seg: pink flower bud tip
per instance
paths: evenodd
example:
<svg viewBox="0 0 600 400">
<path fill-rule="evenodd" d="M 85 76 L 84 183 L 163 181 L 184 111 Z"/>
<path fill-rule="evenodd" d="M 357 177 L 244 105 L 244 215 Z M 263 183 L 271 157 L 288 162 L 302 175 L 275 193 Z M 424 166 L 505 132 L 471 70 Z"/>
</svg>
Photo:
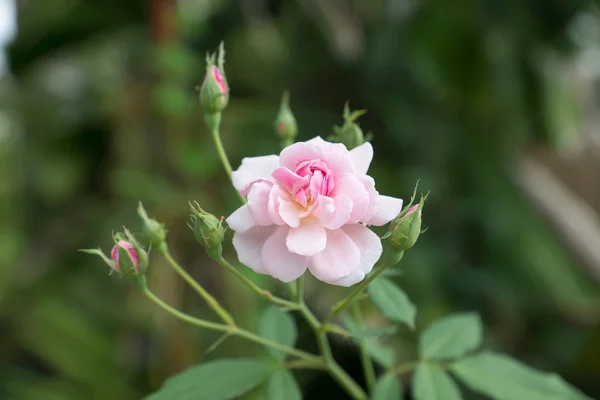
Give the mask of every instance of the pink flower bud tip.
<svg viewBox="0 0 600 400">
<path fill-rule="evenodd" d="M 111 258 L 114 263 L 114 269 L 120 272 L 119 262 L 118 264 L 119 254 L 119 247 L 125 249 L 129 254 L 136 268 L 140 263 L 138 255 L 131 244 L 123 240 L 119 240 L 118 245 L 114 245 L 111 251 Z"/>
<path fill-rule="evenodd" d="M 399 217 L 401 218 L 405 217 L 409 215 L 419 208 L 419 204 L 416 204 L 411 207 L 403 214 Z M 421 214 L 421 212 L 419 209 L 419 214 Z"/>
<path fill-rule="evenodd" d="M 211 67 L 210 65 L 210 69 L 209 73 L 211 73 L 216 81 L 220 89 L 221 93 L 226 94 L 228 89 L 223 76 L 219 70 L 217 66 L 213 65 Z"/>
</svg>

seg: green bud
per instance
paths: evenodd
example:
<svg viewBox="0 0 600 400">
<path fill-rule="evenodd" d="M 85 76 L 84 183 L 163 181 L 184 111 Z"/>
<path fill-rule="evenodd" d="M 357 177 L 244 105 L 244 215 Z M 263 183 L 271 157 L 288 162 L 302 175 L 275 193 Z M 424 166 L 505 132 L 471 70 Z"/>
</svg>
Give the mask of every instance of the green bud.
<svg viewBox="0 0 600 400">
<path fill-rule="evenodd" d="M 160 247 L 164 243 L 166 239 L 166 235 L 167 231 L 165 230 L 164 225 L 153 219 L 149 218 L 141 202 L 140 202 L 137 209 L 138 214 L 142 220 L 142 233 L 143 237 L 155 247 Z"/>
<path fill-rule="evenodd" d="M 296 120 L 289 106 L 289 93 L 287 91 L 283 93 L 279 111 L 275 123 L 275 129 L 277 134 L 282 140 L 284 147 L 293 143 L 297 133 L 297 125 Z"/>
<path fill-rule="evenodd" d="M 192 228 L 199 243 L 206 249 L 207 253 L 211 258 L 216 259 L 220 258 L 222 254 L 222 242 L 223 242 L 226 229 L 223 225 L 223 218 L 219 219 L 213 215 L 204 211 L 197 203 L 191 205 L 191 216 Z"/>
<path fill-rule="evenodd" d="M 366 113 L 366 110 L 356 110 L 350 113 L 349 104 L 345 103 L 343 116 L 344 120 L 344 124 L 340 127 L 336 126 L 334 128 L 334 134 L 330 137 L 330 141 L 344 144 L 348 150 L 355 148 L 361 145 L 365 142 L 365 136 L 359 125 L 355 123 L 358 118 Z"/>
<path fill-rule="evenodd" d="M 200 88 L 200 101 L 202 106 L 207 114 L 211 114 L 220 113 L 227 106 L 229 98 L 229 90 L 224 70 L 224 58 L 225 54 L 223 41 L 217 52 L 206 56 L 206 72 L 204 80 Z"/>
<path fill-rule="evenodd" d="M 427 196 L 421 196 L 419 204 L 413 205 L 414 195 L 413 196 L 410 203 L 391 224 L 389 230 L 389 235 L 390 245 L 397 250 L 402 251 L 410 249 L 414 246 L 421 232 L 421 221 L 422 209 Z"/>
</svg>

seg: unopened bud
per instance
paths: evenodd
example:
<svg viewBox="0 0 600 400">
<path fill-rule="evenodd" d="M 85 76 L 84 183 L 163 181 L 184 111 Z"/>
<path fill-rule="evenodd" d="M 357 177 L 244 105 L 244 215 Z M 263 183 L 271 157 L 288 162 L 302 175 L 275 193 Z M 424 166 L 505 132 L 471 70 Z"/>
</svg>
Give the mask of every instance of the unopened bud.
<svg viewBox="0 0 600 400">
<path fill-rule="evenodd" d="M 422 210 L 426 196 L 421 196 L 420 203 L 412 206 L 412 201 L 391 224 L 389 231 L 390 234 L 389 238 L 391 246 L 396 249 L 402 251 L 412 248 L 415 244 L 421 232 L 421 218 Z"/>
<path fill-rule="evenodd" d="M 155 247 L 158 248 L 165 242 L 166 238 L 166 230 L 164 227 L 164 225 L 153 219 L 149 218 L 141 202 L 140 202 L 137 210 L 138 214 L 142 220 L 142 233 L 143 237 Z"/>
<path fill-rule="evenodd" d="M 100 249 L 86 249 L 81 251 L 90 254 L 94 254 L 100 256 L 113 272 L 132 281 L 138 288 L 145 289 L 146 285 L 145 275 L 148 265 L 148 255 L 129 231 L 125 229 L 124 234 L 120 233 L 113 236 L 115 243 L 111 251 L 110 258 L 105 255 Z"/>
<path fill-rule="evenodd" d="M 289 94 L 287 91 L 283 93 L 279 111 L 275 123 L 276 134 L 281 138 L 284 147 L 292 144 L 297 134 L 297 125 L 296 120 L 289 106 Z"/>
<path fill-rule="evenodd" d="M 223 225 L 223 218 L 219 219 L 213 215 L 204 211 L 197 203 L 193 204 L 190 204 L 191 208 L 192 229 L 199 243 L 206 249 L 207 253 L 211 258 L 216 259 L 220 258 L 222 254 L 222 242 L 223 242 L 226 229 Z"/>
<path fill-rule="evenodd" d="M 206 72 L 205 77 L 200 89 L 200 100 L 201 104 L 204 109 L 206 114 L 211 114 L 220 113 L 227 105 L 229 98 L 229 90 L 224 70 L 224 46 L 221 42 L 218 52 L 208 55 L 206 59 Z"/>
<path fill-rule="evenodd" d="M 127 229 L 124 229 L 124 233 L 117 233 L 114 237 L 115 244 L 111 251 L 111 258 L 114 263 L 114 269 L 125 277 L 129 279 L 135 280 L 139 277 L 145 275 L 148 265 L 148 254 L 135 238 Z"/>
<path fill-rule="evenodd" d="M 330 138 L 331 141 L 344 144 L 348 150 L 355 148 L 361 145 L 365 142 L 365 137 L 360 127 L 355 122 L 358 118 L 366 113 L 366 110 L 357 110 L 350 112 L 349 105 L 350 104 L 346 103 L 343 115 L 344 123 L 341 127 L 335 126 L 334 129 L 334 133 Z"/>
</svg>

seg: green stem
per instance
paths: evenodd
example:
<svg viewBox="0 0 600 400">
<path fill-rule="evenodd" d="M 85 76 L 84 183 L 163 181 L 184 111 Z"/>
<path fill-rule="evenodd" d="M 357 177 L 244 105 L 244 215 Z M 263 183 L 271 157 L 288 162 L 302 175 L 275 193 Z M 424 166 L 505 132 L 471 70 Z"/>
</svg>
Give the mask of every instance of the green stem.
<svg viewBox="0 0 600 400">
<path fill-rule="evenodd" d="M 286 300 L 275 296 L 268 291 L 261 288 L 244 275 L 236 268 L 221 256 L 216 261 L 222 266 L 235 276 L 247 286 L 262 297 L 269 301 L 279 305 L 284 306 L 290 309 L 298 309 L 299 307 L 297 303 Z"/>
<path fill-rule="evenodd" d="M 144 291 L 144 293 L 149 299 L 169 313 L 176 317 L 193 325 L 208 329 L 225 332 L 228 332 L 230 328 L 228 325 L 219 324 L 203 320 L 193 317 L 178 310 L 166 303 L 158 297 L 147 288 Z"/>
<path fill-rule="evenodd" d="M 241 337 L 258 344 L 278 350 L 290 355 L 297 357 L 306 362 L 302 365 L 308 368 L 322 369 L 324 365 L 322 359 L 319 357 L 297 349 L 283 345 L 274 341 L 264 338 L 238 327 L 222 324 L 214 323 L 193 317 L 180 311 L 169 305 L 152 293 L 149 289 L 145 289 L 144 293 L 149 299 L 169 313 L 178 318 L 191 324 L 204 328 L 222 332 Z"/>
<path fill-rule="evenodd" d="M 222 163 L 222 164 L 230 179 L 232 174 L 232 168 L 227 156 L 223 145 L 221 139 L 220 134 L 218 128 L 212 130 L 212 135 L 217 151 Z"/>
<path fill-rule="evenodd" d="M 362 363 L 365 376 L 366 383 L 369 390 L 372 390 L 376 382 L 376 378 L 374 366 L 367 349 L 366 340 L 363 338 L 358 341 L 358 343 L 360 352 L 361 362 Z M 363 327 L 362 316 L 359 303 L 356 302 L 352 304 L 352 309 L 355 320 L 362 328 Z"/>
<path fill-rule="evenodd" d="M 228 326 L 236 326 L 233 318 L 218 302 L 211 294 L 210 294 L 196 281 L 173 259 L 168 250 L 166 243 L 163 243 L 157 250 L 167 261 L 174 270 L 204 299 L 212 310 L 219 315 L 219 316 Z"/>
<path fill-rule="evenodd" d="M 326 324 L 330 322 L 334 317 L 342 312 L 346 308 L 359 296 L 364 292 L 370 283 L 382 274 L 386 269 L 392 265 L 392 263 L 385 263 L 380 260 L 373 271 L 362 281 L 358 284 L 350 294 L 344 299 L 336 304 L 333 308 L 331 313 L 325 321 Z M 398 258 L 394 264 L 398 262 L 400 258 Z"/>
<path fill-rule="evenodd" d="M 298 278 L 297 298 L 300 308 L 299 310 L 314 332 L 316 336 L 318 345 L 324 359 L 326 369 L 329 373 L 348 393 L 354 400 L 366 400 L 367 396 L 360 386 L 341 368 L 334 358 L 327 337 L 327 333 L 323 326 L 308 308 L 304 301 L 303 294 L 303 277 Z"/>
<path fill-rule="evenodd" d="M 205 114 L 205 121 L 211 132 L 212 137 L 218 154 L 220 158 L 222 164 L 230 180 L 232 176 L 232 168 L 224 148 L 219 131 L 221 119 L 221 112 L 213 114 Z M 246 203 L 246 199 L 238 192 L 239 197 L 244 204 Z"/>
</svg>

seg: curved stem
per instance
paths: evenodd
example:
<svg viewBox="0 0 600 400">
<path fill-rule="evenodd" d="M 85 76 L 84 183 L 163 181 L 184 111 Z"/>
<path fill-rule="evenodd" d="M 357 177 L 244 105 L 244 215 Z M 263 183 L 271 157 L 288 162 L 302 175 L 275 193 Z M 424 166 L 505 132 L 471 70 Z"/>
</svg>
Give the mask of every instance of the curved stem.
<svg viewBox="0 0 600 400">
<path fill-rule="evenodd" d="M 279 305 L 284 306 L 290 309 L 298 309 L 299 307 L 297 303 L 280 298 L 274 295 L 267 290 L 262 289 L 249 279 L 245 276 L 236 268 L 221 256 L 216 261 L 222 266 L 235 276 L 247 286 L 252 290 L 262 297 L 269 301 Z"/>
<path fill-rule="evenodd" d="M 303 277 L 298 278 L 297 298 L 300 308 L 299 310 L 310 326 L 316 335 L 318 346 L 324 358 L 326 369 L 329 373 L 348 393 L 354 400 L 366 400 L 367 396 L 360 386 L 344 371 L 334 358 L 327 337 L 327 333 L 319 321 L 308 308 L 303 299 Z"/>
<path fill-rule="evenodd" d="M 232 168 L 226 153 L 221 139 L 219 130 L 221 119 L 221 112 L 213 114 L 205 114 L 205 121 L 211 132 L 212 137 L 218 154 L 222 164 L 230 180 L 232 176 Z M 246 199 L 238 192 L 237 192 L 240 199 L 245 205 Z"/>
<path fill-rule="evenodd" d="M 264 338 L 238 327 L 210 322 L 191 316 L 180 311 L 169 305 L 162 300 L 146 288 L 144 293 L 149 299 L 169 313 L 178 318 L 193 325 L 212 330 L 223 332 L 244 338 L 255 343 L 281 351 L 305 361 L 302 365 L 308 368 L 322 369 L 324 365 L 322 359 L 319 357 L 297 349 L 283 345 L 274 341 Z"/>
<path fill-rule="evenodd" d="M 367 345 L 365 339 L 361 338 L 358 342 L 360 352 L 361 362 L 362 363 L 365 376 L 365 380 L 370 391 L 375 386 L 376 380 L 376 376 L 374 366 L 370 356 L 367 349 Z M 362 315 L 358 301 L 352 304 L 352 309 L 355 320 L 361 326 L 361 330 L 363 325 L 362 320 Z"/>
<path fill-rule="evenodd" d="M 236 326 L 233 318 L 218 302 L 211 294 L 210 294 L 196 281 L 173 259 L 168 250 L 167 246 L 164 242 L 158 249 L 158 251 L 167 261 L 174 270 L 198 293 L 207 303 L 212 310 L 219 315 L 219 316 L 227 325 Z"/>
<path fill-rule="evenodd" d="M 217 129 L 213 129 L 211 133 L 219 156 L 221 160 L 223 166 L 229 178 L 231 178 L 232 172 L 232 168 L 228 158 L 221 140 L 220 135 L 218 128 Z"/>
<path fill-rule="evenodd" d="M 180 311 L 171 306 L 158 297 L 147 288 L 144 291 L 144 293 L 149 299 L 169 313 L 178 318 L 189 323 L 200 327 L 214 330 L 223 332 L 227 332 L 231 329 L 229 326 L 199 319 L 191 316 Z"/>
</svg>

